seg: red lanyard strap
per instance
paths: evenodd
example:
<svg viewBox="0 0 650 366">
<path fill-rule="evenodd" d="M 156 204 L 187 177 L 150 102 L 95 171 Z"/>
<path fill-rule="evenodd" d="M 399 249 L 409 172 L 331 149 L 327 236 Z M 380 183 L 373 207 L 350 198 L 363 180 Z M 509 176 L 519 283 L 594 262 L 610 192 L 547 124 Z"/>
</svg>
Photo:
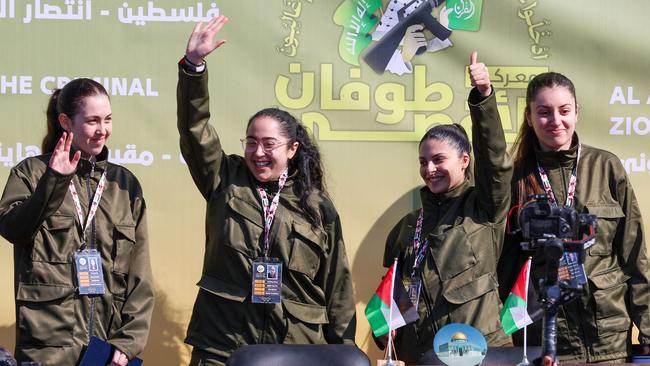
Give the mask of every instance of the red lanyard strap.
<svg viewBox="0 0 650 366">
<path fill-rule="evenodd" d="M 578 149 L 576 161 L 569 183 L 567 190 L 567 195 L 565 203 L 565 206 L 570 207 L 574 205 L 575 192 L 577 183 L 577 174 L 578 166 L 581 150 L 581 145 L 578 145 Z M 550 181 L 545 171 L 539 163 L 537 160 L 537 165 L 539 174 L 545 191 L 550 204 L 558 205 L 557 201 L 553 193 Z"/>
<path fill-rule="evenodd" d="M 281 175 L 278 182 L 278 191 L 274 197 L 270 204 L 265 190 L 257 185 L 257 190 L 261 198 L 264 216 L 264 237 L 263 246 L 264 257 L 268 259 L 269 243 L 269 236 L 274 217 L 276 213 L 279 204 L 280 192 L 283 188 L 288 177 L 288 172 L 286 169 Z"/>
<path fill-rule="evenodd" d="M 85 236 L 85 232 L 95 216 L 105 187 L 106 175 L 106 171 L 104 171 L 101 177 L 98 185 L 93 196 L 92 201 L 89 208 L 88 214 L 84 222 L 84 216 L 76 188 L 72 179 L 70 182 L 69 187 L 75 206 L 79 220 L 79 227 L 81 231 L 82 246 L 86 244 Z"/>
<path fill-rule="evenodd" d="M 414 262 L 412 269 L 411 277 L 414 277 L 417 270 L 420 264 L 425 257 L 426 252 L 428 248 L 428 240 L 425 239 L 424 242 L 421 242 L 421 235 L 423 223 L 423 216 L 424 208 L 421 208 L 417 221 L 413 241 L 413 252 L 415 257 Z"/>
</svg>

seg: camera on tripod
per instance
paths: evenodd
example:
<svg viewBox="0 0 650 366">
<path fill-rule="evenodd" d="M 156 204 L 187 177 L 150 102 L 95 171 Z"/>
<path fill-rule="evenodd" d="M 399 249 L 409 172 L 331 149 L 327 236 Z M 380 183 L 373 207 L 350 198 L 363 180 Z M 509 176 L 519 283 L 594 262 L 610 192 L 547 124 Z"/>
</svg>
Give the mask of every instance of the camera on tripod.
<svg viewBox="0 0 650 366">
<path fill-rule="evenodd" d="M 550 203 L 546 195 L 540 194 L 530 196 L 528 201 L 520 211 L 519 221 L 522 235 L 524 240 L 521 244 L 523 250 L 536 252 L 535 256 L 542 256 L 547 261 L 559 261 L 558 275 L 564 286 L 578 290 L 586 283 L 586 277 L 582 264 L 584 263 L 585 249 L 595 243 L 597 227 L 597 216 L 589 214 L 580 214 L 572 207 L 555 205 Z"/>
<path fill-rule="evenodd" d="M 523 250 L 532 251 L 536 270 L 530 274 L 536 284 L 540 285 L 537 290 L 544 313 L 542 355 L 549 356 L 552 360 L 556 360 L 557 340 L 556 320 L 559 306 L 568 303 L 577 298 L 579 294 L 586 290 L 587 276 L 584 269 L 585 249 L 594 244 L 596 239 L 597 223 L 597 216 L 588 214 L 578 214 L 574 208 L 569 206 L 560 206 L 550 203 L 547 195 L 531 195 L 528 202 L 520 209 L 519 222 L 524 241 L 520 244 Z"/>
</svg>

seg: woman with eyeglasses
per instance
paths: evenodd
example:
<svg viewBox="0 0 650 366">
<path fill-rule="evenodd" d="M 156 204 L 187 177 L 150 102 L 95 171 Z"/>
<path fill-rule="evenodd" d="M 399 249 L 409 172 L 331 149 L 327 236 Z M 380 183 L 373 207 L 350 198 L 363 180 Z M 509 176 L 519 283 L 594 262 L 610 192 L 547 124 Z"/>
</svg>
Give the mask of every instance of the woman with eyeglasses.
<svg viewBox="0 0 650 366">
<path fill-rule="evenodd" d="M 264 343 L 306 344 L 353 343 L 356 324 L 353 288 L 338 215 L 324 188 L 322 166 L 318 149 L 311 141 L 304 127 L 291 114 L 276 108 L 263 109 L 250 117 L 243 142 L 244 155 L 227 155 L 214 128 L 209 123 L 208 75 L 204 58 L 226 41 L 213 39 L 228 19 L 220 15 L 205 25 L 197 24 L 189 39 L 185 56 L 179 63 L 179 78 L 177 90 L 178 125 L 181 149 L 193 179 L 207 203 L 205 257 L 199 288 L 185 342 L 193 346 L 191 365 L 223 365 L 231 353 L 242 345 Z"/>
</svg>

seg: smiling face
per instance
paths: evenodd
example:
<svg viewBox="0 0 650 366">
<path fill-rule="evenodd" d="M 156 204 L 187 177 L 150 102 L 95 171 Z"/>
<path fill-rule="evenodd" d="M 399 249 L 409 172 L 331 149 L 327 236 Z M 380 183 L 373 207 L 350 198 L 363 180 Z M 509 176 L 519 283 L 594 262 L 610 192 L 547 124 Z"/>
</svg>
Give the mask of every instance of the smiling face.
<svg viewBox="0 0 650 366">
<path fill-rule="evenodd" d="M 568 88 L 562 86 L 555 86 L 541 88 L 531 102 L 526 112 L 526 119 L 529 126 L 533 128 L 543 151 L 553 151 L 566 150 L 571 147 L 572 138 L 578 118 L 578 111 L 575 98 Z"/>
<path fill-rule="evenodd" d="M 283 172 L 287 169 L 289 161 L 295 156 L 299 146 L 298 142 L 290 143 L 288 137 L 283 135 L 280 122 L 273 118 L 268 116 L 262 116 L 257 118 L 249 125 L 246 138 L 244 141 L 244 155 L 247 166 L 256 179 L 261 182 L 266 182 L 277 181 Z"/>
<path fill-rule="evenodd" d="M 73 137 L 72 146 L 77 150 L 81 151 L 82 157 L 87 158 L 98 155 L 102 150 L 107 140 L 112 132 L 112 112 L 110 102 L 108 96 L 101 94 L 84 97 L 76 114 L 71 118 L 63 113 L 59 114 L 59 121 L 63 129 L 73 133 Z"/>
<path fill-rule="evenodd" d="M 470 156 L 466 153 L 459 154 L 459 151 L 446 141 L 438 139 L 426 139 L 420 145 L 419 152 L 420 174 L 424 182 L 431 192 L 436 193 L 444 193 L 454 188 L 462 183 L 465 179 L 465 172 L 469 164 Z"/>
</svg>

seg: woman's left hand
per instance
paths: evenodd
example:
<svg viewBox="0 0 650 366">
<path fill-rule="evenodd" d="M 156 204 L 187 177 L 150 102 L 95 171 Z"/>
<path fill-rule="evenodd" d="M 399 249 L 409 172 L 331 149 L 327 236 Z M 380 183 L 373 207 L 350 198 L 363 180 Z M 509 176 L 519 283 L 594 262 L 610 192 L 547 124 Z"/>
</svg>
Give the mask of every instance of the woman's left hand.
<svg viewBox="0 0 650 366">
<path fill-rule="evenodd" d="M 126 366 L 128 363 L 128 359 L 126 355 L 119 350 L 115 349 L 112 359 L 108 366 Z"/>
<path fill-rule="evenodd" d="M 185 57 L 191 62 L 196 65 L 203 64 L 205 57 L 213 51 L 225 43 L 226 41 L 222 39 L 214 41 L 214 37 L 228 21 L 228 18 L 222 15 L 220 15 L 211 19 L 205 26 L 200 22 L 196 24 L 190 37 L 187 44 Z"/>
<path fill-rule="evenodd" d="M 491 83 L 488 70 L 485 64 L 477 62 L 477 52 L 473 51 L 470 56 L 469 75 L 471 81 L 471 85 L 477 89 L 483 97 L 488 97 L 492 92 Z"/>
</svg>

